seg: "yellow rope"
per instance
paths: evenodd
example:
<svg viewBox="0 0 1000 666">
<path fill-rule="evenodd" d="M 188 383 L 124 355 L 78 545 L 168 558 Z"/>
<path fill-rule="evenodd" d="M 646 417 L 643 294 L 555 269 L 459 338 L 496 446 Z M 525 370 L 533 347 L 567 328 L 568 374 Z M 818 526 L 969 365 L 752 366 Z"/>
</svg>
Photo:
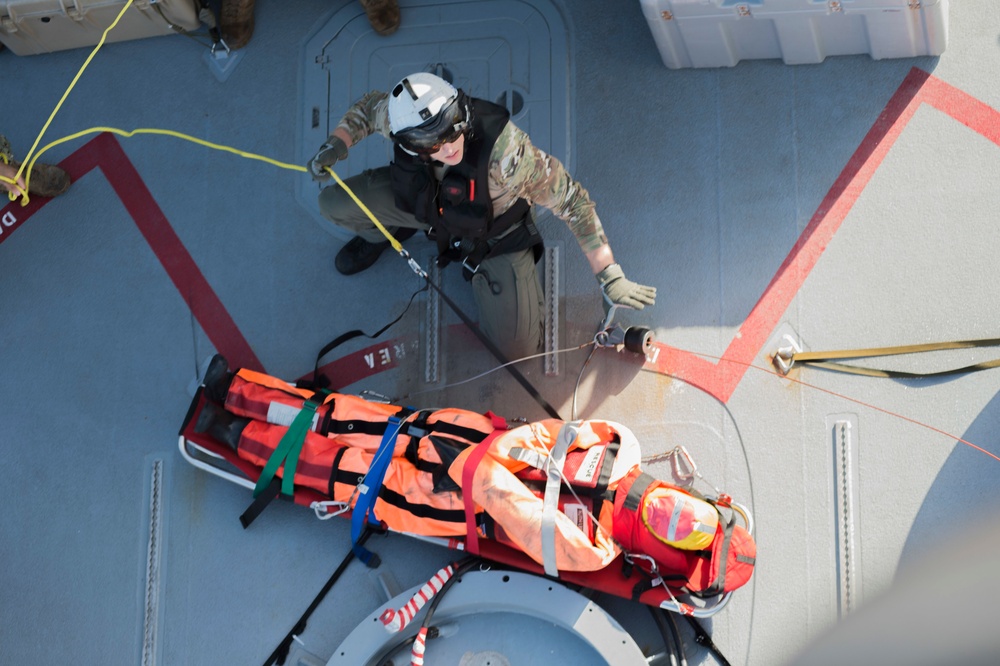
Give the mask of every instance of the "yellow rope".
<svg viewBox="0 0 1000 666">
<path fill-rule="evenodd" d="M 37 155 L 33 154 L 47 129 L 83 73 L 104 43 L 108 34 L 118 23 L 126 11 L 132 4 L 133 0 L 128 0 L 110 26 L 104 31 L 100 40 L 79 70 L 55 107 L 34 142 L 19 170 L 15 178 L 24 177 L 25 185 L 25 190 L 22 195 L 24 200 L 21 205 L 27 205 L 29 198 L 27 194 L 27 190 L 30 183 L 30 172 L 41 151 Z M 12 201 L 17 197 L 10 193 L 9 197 Z"/>
<path fill-rule="evenodd" d="M 107 132 L 128 138 L 142 134 L 149 134 L 175 137 L 213 149 L 238 155 L 245 158 L 261 161 L 281 168 L 305 172 L 306 168 L 299 165 L 282 162 L 268 157 L 215 143 L 172 130 L 153 128 L 139 128 L 131 130 L 123 130 L 118 128 L 99 126 L 77 132 L 52 142 L 44 147 L 37 153 L 36 158 L 43 154 L 51 148 L 86 135 Z"/>
<path fill-rule="evenodd" d="M 367 207 L 344 182 L 330 167 L 324 167 L 325 169 L 347 193 L 368 217 L 390 243 L 394 250 L 398 253 L 402 252 L 402 245 L 377 219 L 371 211 Z"/>
<path fill-rule="evenodd" d="M 281 168 L 305 173 L 307 168 L 300 165 L 283 162 L 262 155 L 215 143 L 173 130 L 153 128 L 138 128 L 129 131 L 111 127 L 97 126 L 71 134 L 46 145 L 37 152 L 32 163 L 51 148 L 87 135 L 105 132 L 129 138 L 142 134 L 148 134 L 174 137 L 216 150 L 231 153 L 244 158 L 260 161 Z M 402 252 L 402 245 L 379 221 L 370 210 L 341 178 L 329 167 L 324 168 L 355 202 L 390 243 L 396 252 Z M 24 191 L 22 205 L 26 205 L 28 201 L 28 194 Z M 13 182 L 8 179 L 0 176 L 0 181 Z M 12 195 L 11 200 L 18 198 Z"/>
<path fill-rule="evenodd" d="M 13 201 L 20 196 L 25 197 L 25 204 L 21 205 L 26 205 L 28 196 L 26 189 L 22 189 L 17 182 L 17 176 L 15 173 L 15 178 L 11 179 L 4 176 L 0 176 L 0 181 L 14 185 L 16 192 L 12 191 L 8 191 L 9 200 Z M 6 154 L 0 154 L 0 159 L 3 159 L 4 164 L 9 165 L 9 161 Z"/>
<path fill-rule="evenodd" d="M 150 134 L 170 136 L 186 140 L 213 149 L 232 153 L 245 158 L 261 161 L 282 168 L 303 172 L 307 169 L 299 165 L 281 162 L 264 156 L 217 144 L 175 131 L 151 128 L 142 128 L 129 131 L 107 127 L 95 127 L 75 133 L 52 142 L 34 152 L 55 116 L 88 66 L 105 42 L 108 34 L 118 23 L 126 11 L 132 4 L 133 0 L 128 0 L 112 23 L 104 32 L 100 40 L 83 64 L 62 96 L 35 140 L 25 159 L 13 180 L 0 175 L 0 181 L 13 184 L 16 191 L 7 192 L 9 198 L 12 202 L 20 196 L 22 200 L 21 206 L 26 206 L 30 200 L 28 193 L 31 171 L 38 159 L 51 148 L 89 134 L 107 132 L 126 137 L 132 137 L 138 134 Z M 378 229 L 389 241 L 395 251 L 402 252 L 402 246 L 376 218 L 368 208 L 332 169 L 325 167 L 327 171 L 358 205 Z M 23 189 L 16 182 L 23 174 L 25 185 Z M 6 155 L 3 162 L 7 162 Z"/>
</svg>

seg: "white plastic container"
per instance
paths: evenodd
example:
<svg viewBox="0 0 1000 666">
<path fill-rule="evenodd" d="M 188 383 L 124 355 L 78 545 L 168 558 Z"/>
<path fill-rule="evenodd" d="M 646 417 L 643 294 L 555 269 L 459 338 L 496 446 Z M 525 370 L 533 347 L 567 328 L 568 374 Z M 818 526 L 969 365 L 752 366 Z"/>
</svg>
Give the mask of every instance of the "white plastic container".
<svg viewBox="0 0 1000 666">
<path fill-rule="evenodd" d="M 96 45 L 105 31 L 113 23 L 127 0 L 0 0 L 0 42 L 17 55 L 30 55 Z M 106 40 L 112 42 L 172 34 L 178 30 L 185 31 L 200 28 L 198 13 L 193 0 L 135 0 Z"/>
<path fill-rule="evenodd" d="M 948 33 L 948 0 L 639 0 L 665 65 L 672 69 L 688 68 L 731 67 L 746 59 L 781 59 L 787 64 L 821 63 L 827 56 L 867 54 L 876 59 L 941 55 L 946 48 Z"/>
</svg>

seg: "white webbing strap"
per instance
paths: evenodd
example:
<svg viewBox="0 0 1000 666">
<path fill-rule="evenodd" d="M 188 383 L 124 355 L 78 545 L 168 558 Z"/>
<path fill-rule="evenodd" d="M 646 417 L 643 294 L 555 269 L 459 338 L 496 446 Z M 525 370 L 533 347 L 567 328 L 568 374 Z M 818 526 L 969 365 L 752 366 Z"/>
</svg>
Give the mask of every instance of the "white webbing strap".
<svg viewBox="0 0 1000 666">
<path fill-rule="evenodd" d="M 516 461 L 524 463 L 536 469 L 542 470 L 546 468 L 548 457 L 536 451 L 519 447 L 511 447 L 509 451 L 509 456 Z"/>
<path fill-rule="evenodd" d="M 556 442 L 549 454 L 549 463 L 547 467 L 547 478 L 543 501 L 543 510 L 541 520 L 541 542 L 544 570 L 547 576 L 557 577 L 555 537 L 555 523 L 561 486 L 562 474 L 568 448 L 577 438 L 580 421 L 564 423 L 557 437 Z"/>
</svg>

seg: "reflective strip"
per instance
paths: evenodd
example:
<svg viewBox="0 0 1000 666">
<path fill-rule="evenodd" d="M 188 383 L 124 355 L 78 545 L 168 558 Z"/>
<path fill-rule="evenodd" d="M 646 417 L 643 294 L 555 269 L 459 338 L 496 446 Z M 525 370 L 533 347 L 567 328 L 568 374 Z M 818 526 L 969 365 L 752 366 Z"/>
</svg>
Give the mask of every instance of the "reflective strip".
<svg viewBox="0 0 1000 666">
<path fill-rule="evenodd" d="M 277 402 L 271 402 L 268 407 L 266 421 L 271 424 L 285 426 L 290 426 L 302 408 L 295 407 Z M 310 427 L 310 431 L 317 431 L 317 426 L 319 415 L 317 412 L 313 417 Z"/>
<path fill-rule="evenodd" d="M 281 493 L 292 498 L 294 494 L 294 480 L 295 470 L 308 428 L 317 407 L 317 403 L 307 400 L 272 453 L 260 475 L 255 486 L 253 496 L 257 498 L 276 476 L 279 468 L 283 466 L 283 472 L 281 484 Z"/>
<path fill-rule="evenodd" d="M 714 535 L 716 531 L 716 527 L 699 521 L 696 521 L 694 525 L 693 531 L 697 531 L 706 534 L 710 534 Z"/>
<path fill-rule="evenodd" d="M 595 478 L 600 471 L 598 464 L 607 448 L 607 445 L 596 445 L 589 448 L 573 479 L 577 483 L 583 485 L 593 485 Z"/>
<path fill-rule="evenodd" d="M 547 575 L 557 577 L 555 534 L 555 522 L 561 486 L 562 472 L 568 448 L 577 438 L 580 422 L 565 423 L 560 430 L 554 447 L 550 450 L 548 472 L 543 501 L 543 510 L 541 520 L 541 542 L 544 570 Z"/>
<path fill-rule="evenodd" d="M 545 468 L 547 457 L 536 451 L 520 447 L 512 447 L 509 451 L 509 456 L 516 461 L 524 463 L 534 468 L 542 470 Z"/>
<path fill-rule="evenodd" d="M 669 522 L 667 534 L 667 542 L 678 542 L 677 533 L 678 524 L 681 519 L 683 510 L 685 504 L 684 499 L 675 495 L 674 508 Z"/>
</svg>

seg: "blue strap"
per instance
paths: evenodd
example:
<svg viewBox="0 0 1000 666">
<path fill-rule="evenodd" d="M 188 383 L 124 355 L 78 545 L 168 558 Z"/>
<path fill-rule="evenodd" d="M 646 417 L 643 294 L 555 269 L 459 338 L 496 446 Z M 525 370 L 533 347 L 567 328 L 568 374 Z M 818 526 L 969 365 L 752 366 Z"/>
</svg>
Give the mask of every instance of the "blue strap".
<svg viewBox="0 0 1000 666">
<path fill-rule="evenodd" d="M 382 439 L 364 479 L 358 486 L 358 497 L 352 512 L 351 539 L 353 553 L 368 566 L 375 567 L 379 564 L 377 556 L 358 543 L 365 526 L 366 520 L 374 525 L 379 525 L 373 509 L 375 502 L 380 491 L 385 474 L 393 456 L 396 439 L 401 427 L 401 419 L 396 416 L 390 416 Z"/>
</svg>

